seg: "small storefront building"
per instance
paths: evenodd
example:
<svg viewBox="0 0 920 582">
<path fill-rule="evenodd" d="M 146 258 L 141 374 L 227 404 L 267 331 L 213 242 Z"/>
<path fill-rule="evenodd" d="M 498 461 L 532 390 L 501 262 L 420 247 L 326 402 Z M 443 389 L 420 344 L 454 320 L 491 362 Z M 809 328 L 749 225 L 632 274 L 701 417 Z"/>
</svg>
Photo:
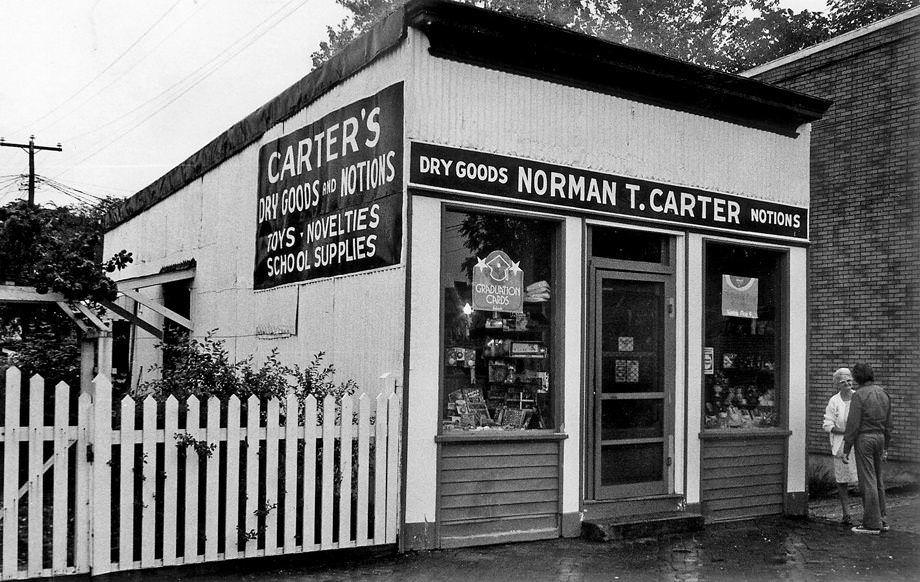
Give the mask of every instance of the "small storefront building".
<svg viewBox="0 0 920 582">
<path fill-rule="evenodd" d="M 827 101 L 588 37 L 541 23 L 442 1 L 413 1 L 392 14 L 339 55 L 222 135 L 110 215 L 105 251 L 130 250 L 136 261 L 119 276 L 135 281 L 143 294 L 182 305 L 197 336 L 216 329 L 234 355 L 264 357 L 276 348 L 281 361 L 305 363 L 317 351 L 368 392 L 394 380 L 403 392 L 399 543 L 404 550 L 578 535 L 584 520 L 675 511 L 700 512 L 708 522 L 805 511 L 806 259 L 809 231 L 809 126 L 828 108 Z M 156 361 L 155 338 L 139 327 L 132 332 L 131 381 Z"/>
</svg>

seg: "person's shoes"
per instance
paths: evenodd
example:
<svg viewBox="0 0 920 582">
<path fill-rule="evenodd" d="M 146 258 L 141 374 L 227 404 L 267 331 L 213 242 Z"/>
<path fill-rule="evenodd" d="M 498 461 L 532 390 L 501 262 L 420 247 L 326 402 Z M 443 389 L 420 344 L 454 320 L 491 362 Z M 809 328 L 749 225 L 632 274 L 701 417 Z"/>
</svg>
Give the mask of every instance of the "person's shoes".
<svg viewBox="0 0 920 582">
<path fill-rule="evenodd" d="M 866 528 L 861 525 L 859 526 L 855 526 L 851 528 L 851 532 L 859 534 L 868 534 L 877 535 L 881 533 L 881 529 L 876 529 Z"/>
<path fill-rule="evenodd" d="M 850 515 L 844 515 L 841 522 L 843 526 L 851 526 L 853 522 L 852 523 L 852 519 Z"/>
<path fill-rule="evenodd" d="M 886 532 L 890 530 L 890 526 L 888 524 L 885 520 L 881 520 L 881 530 L 882 532 Z"/>
</svg>

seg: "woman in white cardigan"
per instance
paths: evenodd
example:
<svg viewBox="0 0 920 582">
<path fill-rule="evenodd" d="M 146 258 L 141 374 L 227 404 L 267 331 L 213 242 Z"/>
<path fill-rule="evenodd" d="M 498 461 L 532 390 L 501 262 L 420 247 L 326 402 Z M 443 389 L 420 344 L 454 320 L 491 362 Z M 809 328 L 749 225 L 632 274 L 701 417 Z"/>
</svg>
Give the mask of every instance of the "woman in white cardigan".
<svg viewBox="0 0 920 582">
<path fill-rule="evenodd" d="M 838 392 L 831 397 L 827 405 L 823 420 L 823 430 L 828 433 L 833 457 L 835 479 L 843 513 L 843 524 L 850 525 L 852 521 L 849 511 L 848 485 L 858 482 L 853 452 L 847 457 L 843 456 L 844 440 L 844 434 L 853 391 L 853 380 L 849 368 L 840 368 L 833 373 L 833 383 Z"/>
</svg>

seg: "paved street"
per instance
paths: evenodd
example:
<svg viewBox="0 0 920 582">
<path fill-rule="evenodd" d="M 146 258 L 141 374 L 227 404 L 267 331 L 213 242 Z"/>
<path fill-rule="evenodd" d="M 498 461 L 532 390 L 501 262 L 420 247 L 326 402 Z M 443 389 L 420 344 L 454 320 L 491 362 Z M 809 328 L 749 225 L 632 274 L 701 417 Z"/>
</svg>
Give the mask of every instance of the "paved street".
<svg viewBox="0 0 920 582">
<path fill-rule="evenodd" d="M 177 570 L 140 575 L 144 579 L 179 579 L 198 582 L 222 580 L 256 581 L 279 580 L 334 581 L 397 580 L 401 582 L 517 580 L 532 582 L 544 580 L 573 581 L 603 580 L 646 581 L 762 580 L 918 580 L 920 574 L 920 496 L 916 493 L 892 496 L 888 517 L 893 530 L 880 536 L 855 535 L 839 523 L 839 505 L 831 499 L 813 503 L 809 520 L 772 519 L 708 526 L 703 533 L 659 539 L 602 544 L 575 540 L 561 540 L 360 559 L 347 564 L 337 564 L 339 556 L 326 554 L 322 563 L 270 570 L 248 566 L 246 571 L 226 571 L 205 575 Z"/>
</svg>

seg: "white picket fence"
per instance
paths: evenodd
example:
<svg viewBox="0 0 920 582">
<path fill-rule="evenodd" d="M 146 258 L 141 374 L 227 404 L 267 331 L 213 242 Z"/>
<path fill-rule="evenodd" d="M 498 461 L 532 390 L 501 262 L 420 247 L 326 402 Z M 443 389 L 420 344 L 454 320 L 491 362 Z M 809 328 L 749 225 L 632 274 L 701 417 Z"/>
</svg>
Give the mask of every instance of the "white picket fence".
<svg viewBox="0 0 920 582">
<path fill-rule="evenodd" d="M 171 396 L 164 404 L 149 397 L 140 403 L 128 397 L 112 406 L 110 381 L 101 375 L 95 379 L 95 402 L 87 393 L 78 396 L 63 382 L 47 393 L 43 378 L 33 376 L 24 392 L 20 372 L 12 367 L 6 371 L 3 423 L 0 433 L 3 471 L 0 578 L 11 579 L 81 573 L 100 574 L 115 571 L 395 543 L 398 523 L 398 481 L 400 400 L 392 388 L 375 399 L 364 396 L 336 401 L 333 397 L 260 401 L 257 397 L 179 401 Z"/>
</svg>

